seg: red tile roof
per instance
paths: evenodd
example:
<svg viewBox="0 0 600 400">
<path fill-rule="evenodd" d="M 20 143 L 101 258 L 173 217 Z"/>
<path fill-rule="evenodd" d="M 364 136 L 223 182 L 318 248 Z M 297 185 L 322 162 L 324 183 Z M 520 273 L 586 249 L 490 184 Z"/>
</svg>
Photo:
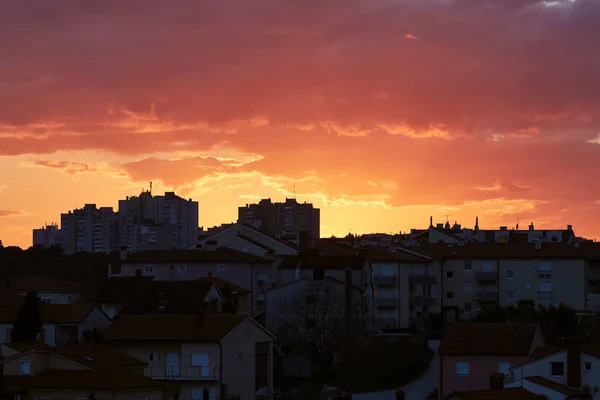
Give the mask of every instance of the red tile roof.
<svg viewBox="0 0 600 400">
<path fill-rule="evenodd" d="M 567 386 L 539 376 L 532 376 L 530 377 L 526 377 L 525 380 L 559 393 L 569 397 L 574 396 L 579 396 L 585 394 L 581 391 L 572 389 Z"/>
<path fill-rule="evenodd" d="M 482 390 L 476 391 L 454 392 L 444 398 L 446 400 L 545 400 L 544 396 L 530 392 L 523 388 L 520 387 L 516 388 L 507 388 L 495 390 Z"/>
<path fill-rule="evenodd" d="M 174 250 L 152 250 L 133 253 L 128 255 L 122 263 L 166 263 L 189 262 L 199 263 L 210 262 L 253 263 L 272 263 L 268 259 L 251 254 L 238 251 L 234 249 L 225 247 L 219 247 L 213 251 L 208 251 L 204 249 Z"/>
<path fill-rule="evenodd" d="M 183 341 L 206 342 L 218 342 L 247 318 L 246 316 L 231 314 L 206 314 L 204 324 L 201 316 L 191 315 L 157 314 L 153 315 L 121 315 L 114 320 L 112 324 L 105 329 L 103 335 L 105 341 Z"/>
<path fill-rule="evenodd" d="M 483 323 L 461 322 L 457 322 L 448 325 L 445 330 L 443 337 L 438 350 L 438 354 L 443 355 L 521 355 L 525 356 L 529 355 L 537 328 L 537 324 L 530 323 L 518 324 Z"/>
</svg>

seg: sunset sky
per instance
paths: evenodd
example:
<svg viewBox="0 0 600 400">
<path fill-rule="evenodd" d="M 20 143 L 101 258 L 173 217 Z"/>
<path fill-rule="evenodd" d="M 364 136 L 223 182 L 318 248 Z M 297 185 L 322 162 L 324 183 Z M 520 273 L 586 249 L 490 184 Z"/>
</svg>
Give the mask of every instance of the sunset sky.
<svg viewBox="0 0 600 400">
<path fill-rule="evenodd" d="M 0 239 L 7 245 L 31 246 L 31 229 L 60 220 L 60 213 L 89 203 L 117 207 L 118 198 L 137 194 L 153 180 L 154 192 L 172 191 L 200 202 L 200 225 L 206 227 L 237 219 L 237 206 L 270 196 L 275 202 L 293 196 L 294 184 L 298 201 L 308 200 L 321 208 L 321 235 L 404 231 L 428 226 L 430 214 L 437 223 L 449 219 L 471 227 L 478 215 L 482 229 L 533 222 L 540 228 L 563 228 L 572 223 L 577 234 L 600 239 L 600 0 L 308 0 L 296 1 L 102 0 L 90 1 L 0 0 Z"/>
</svg>

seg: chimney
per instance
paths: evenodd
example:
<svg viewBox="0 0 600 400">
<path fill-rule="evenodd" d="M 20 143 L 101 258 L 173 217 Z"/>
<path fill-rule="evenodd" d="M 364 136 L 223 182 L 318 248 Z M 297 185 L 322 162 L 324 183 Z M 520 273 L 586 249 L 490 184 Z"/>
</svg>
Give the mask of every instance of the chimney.
<svg viewBox="0 0 600 400">
<path fill-rule="evenodd" d="M 474 230 L 476 233 L 479 229 L 479 222 L 478 217 L 477 215 L 475 224 L 474 229 Z"/>
<path fill-rule="evenodd" d="M 433 226 L 433 218 L 434 217 L 430 216 L 430 223 L 429 228 L 432 228 Z"/>
<path fill-rule="evenodd" d="M 529 229 L 530 231 L 534 231 L 535 229 L 533 222 L 531 222 L 530 226 L 529 224 Z"/>
<path fill-rule="evenodd" d="M 218 242 L 215 240 L 208 240 L 205 244 L 204 248 L 206 252 L 213 252 L 217 250 L 218 246 Z"/>
<path fill-rule="evenodd" d="M 121 246 L 120 253 L 119 251 L 120 259 L 121 261 L 125 260 L 127 256 L 127 247 L 125 246 Z"/>
<path fill-rule="evenodd" d="M 306 250 L 310 249 L 311 245 L 311 232 L 309 231 L 300 231 L 298 234 L 298 245 L 301 251 L 302 250 Z"/>
<path fill-rule="evenodd" d="M 442 229 L 444 228 L 444 224 L 442 223 L 438 223 L 436 227 L 438 228 L 436 229 Z"/>
<path fill-rule="evenodd" d="M 572 225 L 567 225 L 567 229 L 568 231 L 572 231 L 573 229 Z"/>
<path fill-rule="evenodd" d="M 345 272 L 345 329 L 347 352 L 346 353 L 348 359 L 352 353 L 353 347 L 352 338 L 353 340 L 352 330 L 353 322 L 352 318 L 353 314 L 352 281 L 352 272 L 353 272 L 351 268 L 347 268 Z"/>
<path fill-rule="evenodd" d="M 504 388 L 504 374 L 502 373 L 491 373 L 490 376 L 489 380 L 490 384 L 490 390 L 500 390 Z"/>
<path fill-rule="evenodd" d="M 567 386 L 572 387 L 581 387 L 581 350 L 580 345 L 579 338 L 575 337 L 570 337 L 567 342 Z"/>
</svg>

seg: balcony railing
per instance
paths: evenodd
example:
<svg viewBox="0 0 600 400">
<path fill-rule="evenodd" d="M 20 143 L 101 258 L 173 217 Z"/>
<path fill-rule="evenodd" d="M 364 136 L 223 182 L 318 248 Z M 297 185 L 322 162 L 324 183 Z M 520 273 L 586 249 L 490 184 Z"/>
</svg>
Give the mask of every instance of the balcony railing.
<svg viewBox="0 0 600 400">
<path fill-rule="evenodd" d="M 397 280 L 396 276 L 391 276 L 375 275 L 373 280 L 375 285 L 384 286 L 396 286 Z"/>
<path fill-rule="evenodd" d="M 476 293 L 475 299 L 479 301 L 480 302 L 485 303 L 496 302 L 498 298 L 498 293 L 494 291 L 481 291 Z"/>
<path fill-rule="evenodd" d="M 204 366 L 192 366 L 182 367 L 174 365 L 168 365 L 164 366 L 149 366 L 144 369 L 144 375 L 153 379 L 160 380 L 218 380 L 219 378 L 220 367 L 218 365 Z"/>
<path fill-rule="evenodd" d="M 438 303 L 437 298 L 433 297 L 414 296 L 410 298 L 410 304 L 414 306 L 436 306 Z"/>
<path fill-rule="evenodd" d="M 412 275 L 410 276 L 409 277 L 409 283 L 413 285 L 433 285 L 438 283 L 437 278 L 437 276 L 416 275 Z"/>
<path fill-rule="evenodd" d="M 475 275 L 475 279 L 479 282 L 490 283 L 496 282 L 497 280 L 497 273 L 495 272 L 489 272 L 477 271 Z"/>
<path fill-rule="evenodd" d="M 553 296 L 553 292 L 551 291 L 538 291 L 538 299 L 541 300 L 551 300 Z"/>
<path fill-rule="evenodd" d="M 380 308 L 395 308 L 397 305 L 397 299 L 392 297 L 377 297 L 374 299 L 374 303 L 375 307 Z"/>
</svg>

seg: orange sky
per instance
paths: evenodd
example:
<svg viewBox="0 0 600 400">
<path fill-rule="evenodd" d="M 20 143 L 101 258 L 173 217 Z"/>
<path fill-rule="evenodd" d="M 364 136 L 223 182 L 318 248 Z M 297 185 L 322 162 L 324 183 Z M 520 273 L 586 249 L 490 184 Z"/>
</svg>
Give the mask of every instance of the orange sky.
<svg viewBox="0 0 600 400">
<path fill-rule="evenodd" d="M 600 2 L 594 0 L 473 2 L 465 0 L 347 0 L 343 3 L 308 0 L 282 3 L 269 0 L 214 2 L 115 1 L 50 3 L 39 0 L 27 0 L 4 6 L 0 18 L 0 239 L 7 245 L 31 246 L 31 229 L 60 219 L 60 213 L 89 203 L 116 208 L 118 199 L 137 194 L 153 180 L 155 193 L 171 190 L 200 202 L 200 225 L 209 226 L 235 220 L 238 206 L 267 196 L 277 201 L 291 196 L 295 183 L 298 201 L 307 200 L 321 207 L 322 235 L 397 231 L 427 226 L 430 214 L 440 223 L 448 217 L 470 227 L 478 214 L 481 227 L 515 226 L 518 217 L 541 228 L 564 228 L 571 223 L 579 235 L 599 237 L 598 218 L 600 206 L 600 52 Z"/>
</svg>

